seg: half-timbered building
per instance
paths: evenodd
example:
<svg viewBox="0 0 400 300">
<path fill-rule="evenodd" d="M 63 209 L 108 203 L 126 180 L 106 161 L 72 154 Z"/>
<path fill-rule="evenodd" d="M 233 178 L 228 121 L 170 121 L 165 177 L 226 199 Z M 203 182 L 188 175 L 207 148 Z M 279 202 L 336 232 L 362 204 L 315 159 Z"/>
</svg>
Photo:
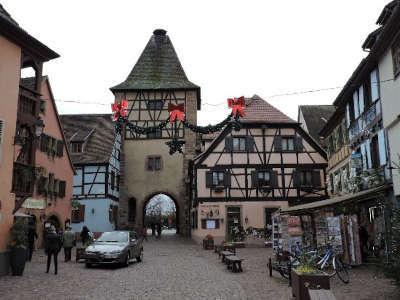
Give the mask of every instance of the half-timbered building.
<svg viewBox="0 0 400 300">
<path fill-rule="evenodd" d="M 191 199 L 192 203 L 191 217 L 192 221 L 192 237 L 196 240 L 202 240 L 207 233 L 213 235 L 215 239 L 221 240 L 231 233 L 232 227 L 237 226 L 260 228 L 270 227 L 271 223 L 271 213 L 281 207 L 310 202 L 327 198 L 327 194 L 325 182 L 326 154 L 316 141 L 301 128 L 300 124 L 290 118 L 256 95 L 251 98 L 246 99 L 246 117 L 241 118 L 242 128 L 237 131 L 228 126 L 208 145 L 204 152 L 195 158 L 192 167 Z"/>
<path fill-rule="evenodd" d="M 80 231 L 85 224 L 93 232 L 98 233 L 115 229 L 117 224 L 117 220 L 119 200 L 120 176 L 121 138 L 119 134 L 115 134 L 113 121 L 110 114 L 94 114 L 92 115 L 62 115 L 61 119 L 68 142 L 72 160 L 76 171 L 73 182 L 73 193 L 72 228 L 76 231 Z"/>
<path fill-rule="evenodd" d="M 185 128 L 181 122 L 168 123 L 166 127 L 147 134 L 136 134 L 126 130 L 123 136 L 123 170 L 122 190 L 119 216 L 122 227 L 142 228 L 143 224 L 145 207 L 152 197 L 158 194 L 164 194 L 170 197 L 175 203 L 177 212 L 177 231 L 187 235 L 190 229 L 189 218 L 189 196 L 187 192 L 188 176 L 188 163 L 195 155 L 196 134 Z M 170 104 L 177 105 L 184 105 L 186 120 L 196 125 L 197 111 L 200 107 L 200 88 L 188 80 L 170 39 L 165 30 L 156 29 L 132 70 L 125 81 L 111 88 L 115 96 L 115 102 L 119 103 L 123 99 L 128 101 L 127 119 L 133 124 L 144 127 L 157 126 L 169 117 L 168 107 Z M 183 154 L 170 155 L 166 142 L 174 138 L 184 143 Z"/>
</svg>

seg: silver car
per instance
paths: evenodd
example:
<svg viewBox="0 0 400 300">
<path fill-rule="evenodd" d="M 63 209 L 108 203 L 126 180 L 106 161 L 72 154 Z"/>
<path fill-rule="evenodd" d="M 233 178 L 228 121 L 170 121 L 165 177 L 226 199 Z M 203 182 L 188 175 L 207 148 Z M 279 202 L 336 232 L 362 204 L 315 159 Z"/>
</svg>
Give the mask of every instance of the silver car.
<svg viewBox="0 0 400 300">
<path fill-rule="evenodd" d="M 86 267 L 90 267 L 94 264 L 117 264 L 125 266 L 128 266 L 132 259 L 136 259 L 140 263 L 143 259 L 143 250 L 142 239 L 137 236 L 136 232 L 130 231 L 112 231 L 102 233 L 100 237 L 93 243 L 86 248 L 82 258 L 85 258 Z"/>
</svg>

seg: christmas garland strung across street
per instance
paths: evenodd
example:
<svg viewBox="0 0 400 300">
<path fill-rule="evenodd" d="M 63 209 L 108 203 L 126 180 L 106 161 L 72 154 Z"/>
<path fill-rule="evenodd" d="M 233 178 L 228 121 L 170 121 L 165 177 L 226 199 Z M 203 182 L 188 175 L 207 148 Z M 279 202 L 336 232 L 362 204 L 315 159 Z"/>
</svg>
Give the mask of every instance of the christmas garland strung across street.
<svg viewBox="0 0 400 300">
<path fill-rule="evenodd" d="M 245 113 L 245 101 L 244 96 L 237 98 L 228 99 L 228 107 L 232 109 L 232 112 L 222 121 L 214 125 L 198 126 L 190 123 L 185 119 L 184 106 L 183 104 L 177 105 L 169 104 L 168 109 L 169 113 L 169 117 L 156 126 L 140 127 L 128 121 L 127 116 L 128 101 L 122 99 L 120 103 L 112 104 L 113 120 L 116 122 L 115 125 L 116 132 L 121 133 L 123 128 L 123 126 L 132 133 L 141 134 L 148 134 L 153 133 L 166 127 L 168 123 L 174 124 L 174 136 L 171 141 L 166 142 L 170 149 L 169 152 L 171 155 L 177 152 L 182 153 L 182 148 L 185 142 L 178 139 L 177 122 L 181 122 L 185 128 L 197 133 L 204 134 L 214 133 L 222 130 L 225 126 L 229 125 L 233 127 L 233 129 L 237 131 L 241 129 L 240 117 L 244 117 Z"/>
</svg>

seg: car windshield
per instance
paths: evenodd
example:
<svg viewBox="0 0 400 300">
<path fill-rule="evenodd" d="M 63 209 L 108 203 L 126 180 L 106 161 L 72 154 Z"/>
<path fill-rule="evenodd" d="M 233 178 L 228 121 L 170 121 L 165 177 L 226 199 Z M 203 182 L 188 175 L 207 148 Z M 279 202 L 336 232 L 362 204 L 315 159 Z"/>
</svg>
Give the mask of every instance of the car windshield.
<svg viewBox="0 0 400 300">
<path fill-rule="evenodd" d="M 116 242 L 127 242 L 128 240 L 128 232 L 121 232 L 115 231 L 117 232 L 104 232 L 97 240 L 97 242 L 105 242 L 109 243 Z"/>
</svg>

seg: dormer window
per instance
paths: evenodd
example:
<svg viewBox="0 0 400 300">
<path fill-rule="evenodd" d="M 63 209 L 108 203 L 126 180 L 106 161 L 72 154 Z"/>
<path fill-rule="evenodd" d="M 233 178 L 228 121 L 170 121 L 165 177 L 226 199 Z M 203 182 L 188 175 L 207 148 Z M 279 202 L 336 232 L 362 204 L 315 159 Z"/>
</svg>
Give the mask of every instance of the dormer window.
<svg viewBox="0 0 400 300">
<path fill-rule="evenodd" d="M 83 151 L 83 142 L 71 142 L 71 152 L 74 153 L 82 153 Z"/>
</svg>

